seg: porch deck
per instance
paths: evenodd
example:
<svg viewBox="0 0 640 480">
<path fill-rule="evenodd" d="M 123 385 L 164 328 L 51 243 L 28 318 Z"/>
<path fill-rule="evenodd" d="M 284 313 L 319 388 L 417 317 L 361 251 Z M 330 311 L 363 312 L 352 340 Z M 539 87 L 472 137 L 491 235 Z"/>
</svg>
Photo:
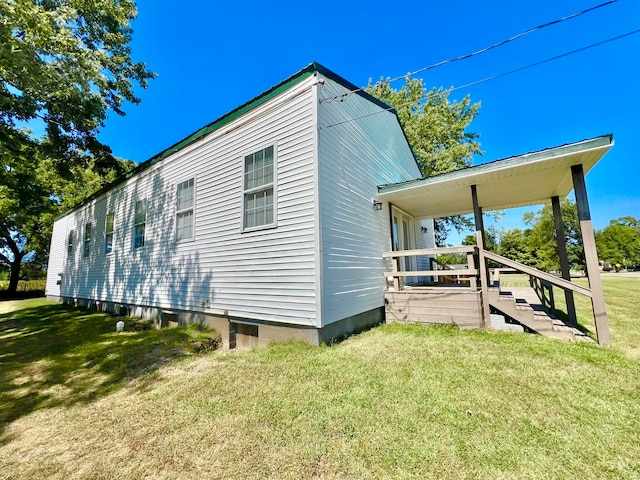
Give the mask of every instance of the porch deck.
<svg viewBox="0 0 640 480">
<path fill-rule="evenodd" d="M 517 287 L 501 288 L 498 276 L 487 270 L 484 276 L 475 266 L 480 256 L 478 248 L 474 246 L 449 248 L 384 252 L 383 257 L 392 259 L 392 271 L 387 274 L 388 289 L 385 293 L 385 316 L 387 322 L 442 324 L 451 324 L 463 329 L 488 328 L 535 333 L 554 338 L 573 340 L 592 341 L 582 330 L 555 317 L 552 285 L 590 296 L 590 290 L 567 281 L 485 251 L 481 257 L 489 256 L 495 261 L 503 261 L 511 269 L 522 271 L 530 276 L 531 287 Z M 450 269 L 440 263 L 440 269 L 425 271 L 399 271 L 399 259 L 408 256 L 433 256 L 452 253 L 466 254 L 468 261 L 467 269 Z M 420 284 L 406 284 L 403 280 L 407 278 L 420 278 L 428 277 L 431 281 Z M 449 283 L 434 280 L 449 279 Z M 495 269 L 499 272 L 505 269 Z"/>
</svg>

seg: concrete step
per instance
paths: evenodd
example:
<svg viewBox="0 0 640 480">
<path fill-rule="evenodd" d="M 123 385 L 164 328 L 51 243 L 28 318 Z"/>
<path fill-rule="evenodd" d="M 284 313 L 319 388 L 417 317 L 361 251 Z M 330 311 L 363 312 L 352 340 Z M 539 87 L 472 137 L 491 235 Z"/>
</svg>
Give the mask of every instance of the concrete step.
<svg viewBox="0 0 640 480">
<path fill-rule="evenodd" d="M 494 329 L 503 331 L 520 332 L 524 332 L 524 328 L 520 325 L 508 323 L 505 320 L 505 316 L 498 314 L 490 314 L 491 327 Z"/>
</svg>

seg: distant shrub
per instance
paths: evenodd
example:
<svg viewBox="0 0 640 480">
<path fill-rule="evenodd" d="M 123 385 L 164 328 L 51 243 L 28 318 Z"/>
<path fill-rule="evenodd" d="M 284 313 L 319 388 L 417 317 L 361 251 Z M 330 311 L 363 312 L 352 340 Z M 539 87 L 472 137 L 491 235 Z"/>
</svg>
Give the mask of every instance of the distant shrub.
<svg viewBox="0 0 640 480">
<path fill-rule="evenodd" d="M 12 298 L 26 298 L 44 296 L 46 284 L 46 280 L 42 279 L 38 280 L 31 280 L 27 281 L 23 280 L 19 280 L 15 295 L 11 295 Z M 9 281 L 0 281 L 0 298 L 8 298 L 9 296 L 7 290 L 9 285 Z"/>
</svg>

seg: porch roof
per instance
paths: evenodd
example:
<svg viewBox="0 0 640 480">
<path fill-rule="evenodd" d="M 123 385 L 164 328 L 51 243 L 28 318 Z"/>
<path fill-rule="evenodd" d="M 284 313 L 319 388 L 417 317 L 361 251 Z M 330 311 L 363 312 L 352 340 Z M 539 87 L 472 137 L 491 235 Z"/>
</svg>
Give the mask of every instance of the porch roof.
<svg viewBox="0 0 640 480">
<path fill-rule="evenodd" d="M 479 205 L 485 211 L 541 204 L 556 196 L 563 198 L 573 190 L 571 166 L 582 164 L 585 175 L 613 145 L 613 135 L 605 135 L 599 137 L 486 163 L 439 175 L 400 183 L 378 186 L 379 197 L 417 217 L 436 218 L 474 212 L 470 185 L 476 185 Z"/>
</svg>

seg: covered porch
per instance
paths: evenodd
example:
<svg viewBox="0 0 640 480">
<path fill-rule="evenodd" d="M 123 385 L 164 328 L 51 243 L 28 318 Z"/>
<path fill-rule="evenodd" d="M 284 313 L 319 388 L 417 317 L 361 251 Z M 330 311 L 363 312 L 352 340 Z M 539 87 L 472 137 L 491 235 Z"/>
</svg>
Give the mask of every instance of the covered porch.
<svg viewBox="0 0 640 480">
<path fill-rule="evenodd" d="M 401 312 L 403 321 L 420 321 L 430 323 L 454 323 L 464 327 L 491 326 L 492 313 L 500 312 L 526 326 L 528 315 L 516 313 L 519 308 L 508 306 L 496 278 L 491 278 L 487 261 L 528 274 L 541 293 L 555 285 L 564 291 L 569 323 L 577 325 L 573 293 L 587 295 L 591 300 L 598 344 L 610 345 L 609 328 L 584 177 L 613 145 L 612 135 L 606 135 L 574 143 L 495 161 L 432 177 L 378 187 L 379 198 L 417 218 L 435 218 L 474 213 L 476 246 L 441 249 L 399 250 L 383 253 L 383 257 L 392 259 L 392 268 L 386 275 L 390 280 L 385 297 L 387 319 L 393 321 Z M 560 277 L 515 262 L 485 249 L 485 233 L 482 212 L 542 204 L 550 201 L 552 205 L 561 271 Z M 575 194 L 584 248 L 589 289 L 571 282 L 560 203 L 573 190 Z M 410 257 L 433 257 L 448 252 L 462 254 L 468 257 L 467 270 L 439 270 L 432 261 L 429 270 L 407 268 L 424 262 L 407 262 L 399 260 Z M 406 287 L 403 279 L 425 277 L 432 279 L 456 278 L 452 283 L 428 287 Z"/>
</svg>

